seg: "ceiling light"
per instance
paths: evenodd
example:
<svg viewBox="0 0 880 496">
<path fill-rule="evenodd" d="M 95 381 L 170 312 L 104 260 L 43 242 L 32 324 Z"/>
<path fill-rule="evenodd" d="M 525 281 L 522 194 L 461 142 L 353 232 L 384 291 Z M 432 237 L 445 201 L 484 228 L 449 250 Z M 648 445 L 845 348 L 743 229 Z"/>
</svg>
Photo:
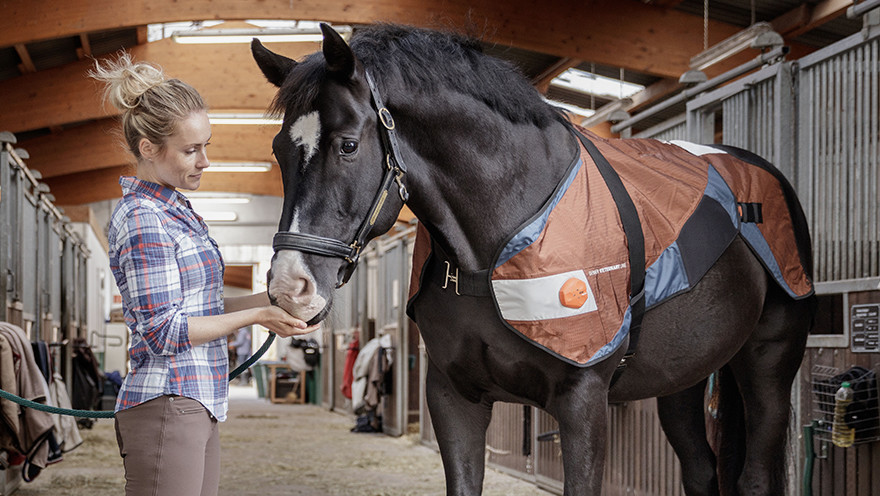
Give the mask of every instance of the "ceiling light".
<svg viewBox="0 0 880 496">
<path fill-rule="evenodd" d="M 320 29 L 308 28 L 286 28 L 282 29 L 272 28 L 240 29 L 221 29 L 209 29 L 197 31 L 179 31 L 172 34 L 172 38 L 175 42 L 185 44 L 210 44 L 233 43 L 250 43 L 254 37 L 264 43 L 281 42 L 320 42 L 324 39 Z M 345 38 L 351 33 L 351 28 L 347 26 L 333 26 L 336 31 Z"/>
<path fill-rule="evenodd" d="M 209 172 L 268 172 L 272 167 L 272 162 L 246 161 L 211 161 L 211 165 L 205 170 Z"/>
<path fill-rule="evenodd" d="M 691 58 L 689 66 L 693 69 L 702 70 L 749 47 L 763 49 L 783 45 L 783 38 L 774 31 L 772 25 L 767 22 L 758 22 L 711 47 Z"/>
<path fill-rule="evenodd" d="M 199 214 L 205 222 L 233 222 L 238 219 L 238 215 L 236 212 L 228 211 L 206 211 L 204 212 L 200 212 Z"/>
<path fill-rule="evenodd" d="M 279 118 L 268 118 L 259 113 L 208 113 L 210 123 L 213 125 L 224 125 L 228 124 L 237 125 L 280 125 L 283 121 Z"/>
</svg>

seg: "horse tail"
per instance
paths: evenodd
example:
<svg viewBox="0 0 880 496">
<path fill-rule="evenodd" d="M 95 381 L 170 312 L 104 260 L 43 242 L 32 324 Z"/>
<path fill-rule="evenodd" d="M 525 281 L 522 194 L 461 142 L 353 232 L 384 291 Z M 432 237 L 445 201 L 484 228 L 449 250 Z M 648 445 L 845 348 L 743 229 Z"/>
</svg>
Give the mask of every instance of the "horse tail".
<svg viewBox="0 0 880 496">
<path fill-rule="evenodd" d="M 722 495 L 737 494 L 736 483 L 744 467 L 745 457 L 745 424 L 744 405 L 733 373 L 728 364 L 716 373 L 716 384 L 714 392 L 717 403 L 717 412 L 714 416 L 714 422 L 710 422 L 710 442 L 716 454 L 718 479 Z"/>
</svg>

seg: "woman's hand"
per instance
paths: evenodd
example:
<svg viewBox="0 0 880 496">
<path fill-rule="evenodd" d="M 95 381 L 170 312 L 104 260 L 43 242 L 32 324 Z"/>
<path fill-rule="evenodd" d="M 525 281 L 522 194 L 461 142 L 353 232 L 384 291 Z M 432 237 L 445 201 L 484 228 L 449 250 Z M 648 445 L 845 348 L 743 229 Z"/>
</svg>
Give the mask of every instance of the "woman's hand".
<svg viewBox="0 0 880 496">
<path fill-rule="evenodd" d="M 309 326 L 303 321 L 292 316 L 280 307 L 270 305 L 259 308 L 259 319 L 256 323 L 265 327 L 279 336 L 284 337 L 311 333 L 320 328 L 320 324 Z"/>
</svg>

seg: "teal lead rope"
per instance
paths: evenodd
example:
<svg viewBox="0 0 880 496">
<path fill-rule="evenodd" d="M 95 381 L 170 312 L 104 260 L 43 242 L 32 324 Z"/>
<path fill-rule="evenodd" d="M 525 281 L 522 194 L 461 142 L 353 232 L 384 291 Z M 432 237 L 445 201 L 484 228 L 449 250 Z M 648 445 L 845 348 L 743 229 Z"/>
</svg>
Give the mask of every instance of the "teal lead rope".
<svg viewBox="0 0 880 496">
<path fill-rule="evenodd" d="M 7 400 L 15 402 L 24 407 L 51 413 L 84 418 L 114 418 L 115 412 L 111 410 L 97 411 L 60 408 L 28 400 L 0 389 L 0 397 Z M 268 349 L 277 335 L 269 331 L 269 335 L 259 350 L 254 354 L 244 363 L 232 371 L 228 376 L 230 381 L 254 364 Z"/>
</svg>

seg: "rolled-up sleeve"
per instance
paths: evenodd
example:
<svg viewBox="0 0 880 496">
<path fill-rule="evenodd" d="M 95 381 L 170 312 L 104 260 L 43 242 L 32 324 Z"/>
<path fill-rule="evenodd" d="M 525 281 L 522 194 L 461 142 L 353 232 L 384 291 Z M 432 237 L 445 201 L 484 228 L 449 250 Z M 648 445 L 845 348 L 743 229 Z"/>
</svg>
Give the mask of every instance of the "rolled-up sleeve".
<svg viewBox="0 0 880 496">
<path fill-rule="evenodd" d="M 191 349 L 192 345 L 189 339 L 186 313 L 182 310 L 183 294 L 174 240 L 167 233 L 159 216 L 152 209 L 136 208 L 131 210 L 116 237 L 119 241 L 118 256 L 119 269 L 124 273 L 131 306 L 129 311 L 136 321 L 136 328 L 132 331 L 139 334 L 151 353 L 158 355 L 174 355 Z"/>
</svg>

